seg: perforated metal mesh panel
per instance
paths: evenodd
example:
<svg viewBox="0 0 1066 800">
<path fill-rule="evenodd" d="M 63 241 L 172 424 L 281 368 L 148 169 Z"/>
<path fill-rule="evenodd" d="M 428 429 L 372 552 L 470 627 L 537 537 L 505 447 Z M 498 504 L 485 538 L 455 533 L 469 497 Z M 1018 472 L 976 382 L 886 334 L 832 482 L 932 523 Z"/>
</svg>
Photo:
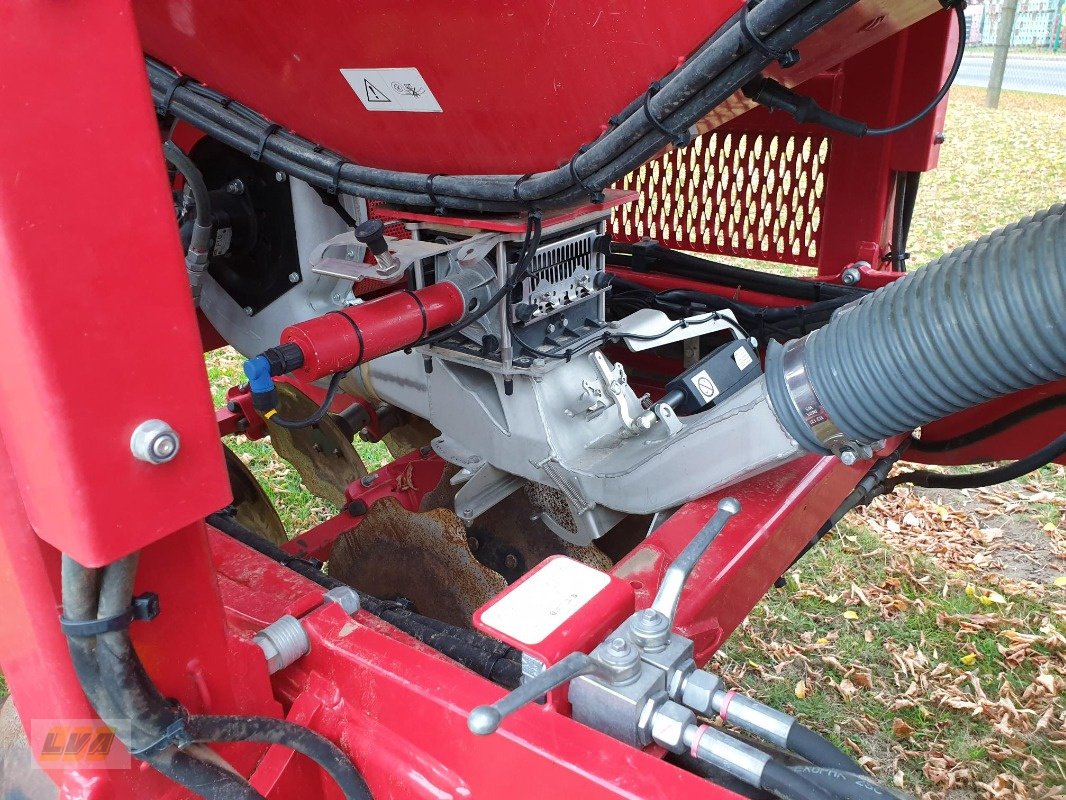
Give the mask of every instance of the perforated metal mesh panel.
<svg viewBox="0 0 1066 800">
<path fill-rule="evenodd" d="M 830 139 L 824 135 L 738 131 L 704 133 L 689 147 L 672 151 L 648 163 L 621 181 L 615 188 L 639 191 L 639 201 L 615 210 L 613 230 L 615 240 L 631 242 L 647 236 L 673 248 L 808 266 L 817 265 L 821 235 L 827 167 L 831 152 Z"/>
</svg>

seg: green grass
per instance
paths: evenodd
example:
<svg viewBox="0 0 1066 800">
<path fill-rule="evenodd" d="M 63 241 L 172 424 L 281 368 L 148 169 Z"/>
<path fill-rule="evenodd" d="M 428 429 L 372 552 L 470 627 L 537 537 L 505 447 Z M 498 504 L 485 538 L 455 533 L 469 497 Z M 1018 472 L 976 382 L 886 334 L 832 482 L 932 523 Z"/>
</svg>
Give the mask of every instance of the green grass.
<svg viewBox="0 0 1066 800">
<path fill-rule="evenodd" d="M 764 702 L 792 713 L 845 748 L 859 747 L 855 754 L 873 754 L 883 768 L 897 767 L 881 779 L 896 777 L 908 790 L 918 794 L 938 788 L 924 772 L 930 755 L 941 754 L 964 763 L 971 776 L 966 783 L 989 782 L 1005 770 L 1034 787 L 1053 788 L 1062 777 L 1053 773 L 1055 748 L 1046 730 L 1019 732 L 1025 748 L 1003 757 L 1002 742 L 1011 738 L 997 735 L 987 714 L 974 715 L 972 708 L 953 708 L 948 702 L 977 702 L 977 689 L 969 684 L 974 678 L 987 697 L 997 701 L 1006 686 L 1019 698 L 1058 656 L 1047 645 L 1036 643 L 1021 664 L 1007 664 L 1001 651 L 1007 630 L 1048 638 L 1048 626 L 1062 634 L 1048 601 L 1022 595 L 1008 595 L 1004 605 L 982 603 L 980 590 L 967 593 L 968 581 L 949 574 L 925 557 L 887 550 L 880 540 L 862 527 L 844 525 L 801 562 L 786 589 L 772 591 L 711 663 Z M 876 601 L 887 594 L 906 605 L 906 611 L 887 612 Z M 875 607 L 858 604 L 849 587 L 857 583 Z M 979 618 L 986 626 L 969 632 L 958 619 Z M 1045 703 L 1060 714 L 1066 710 L 1061 696 Z M 913 673 L 901 674 L 900 659 L 913 665 Z M 983 757 L 989 747 L 997 748 L 997 761 Z M 854 686 L 843 692 L 838 688 L 846 678 Z M 807 691 L 803 698 L 795 691 L 802 680 Z"/>
</svg>

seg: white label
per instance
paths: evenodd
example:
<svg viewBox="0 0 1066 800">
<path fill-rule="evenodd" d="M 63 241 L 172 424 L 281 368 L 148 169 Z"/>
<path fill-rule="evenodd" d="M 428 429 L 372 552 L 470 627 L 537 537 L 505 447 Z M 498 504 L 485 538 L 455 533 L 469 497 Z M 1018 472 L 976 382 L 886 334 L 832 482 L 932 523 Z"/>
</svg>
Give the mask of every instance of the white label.
<svg viewBox="0 0 1066 800">
<path fill-rule="evenodd" d="M 741 370 L 743 370 L 753 363 L 752 358 L 745 348 L 741 348 L 733 353 L 733 358 L 737 366 Z"/>
<path fill-rule="evenodd" d="M 701 395 L 705 402 L 710 402 L 720 393 L 718 388 L 709 375 L 706 370 L 701 370 L 692 378 L 692 383 L 697 392 Z"/>
<path fill-rule="evenodd" d="M 425 81 L 416 68 L 389 68 L 387 69 L 340 69 L 341 74 L 348 82 L 364 106 L 369 111 L 395 111 L 441 113 L 442 109 Z"/>
<path fill-rule="evenodd" d="M 527 580 L 506 594 L 486 610 L 480 617 L 483 624 L 517 641 L 531 645 L 540 643 L 574 615 L 611 582 L 608 575 L 593 568 L 567 558 L 556 558 L 531 575 Z"/>
</svg>

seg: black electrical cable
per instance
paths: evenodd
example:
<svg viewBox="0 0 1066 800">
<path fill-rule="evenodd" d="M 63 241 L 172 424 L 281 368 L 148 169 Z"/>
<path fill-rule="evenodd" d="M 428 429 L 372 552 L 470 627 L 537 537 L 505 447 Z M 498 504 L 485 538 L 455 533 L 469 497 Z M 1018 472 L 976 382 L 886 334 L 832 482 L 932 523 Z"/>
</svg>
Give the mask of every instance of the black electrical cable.
<svg viewBox="0 0 1066 800">
<path fill-rule="evenodd" d="M 334 374 L 330 379 L 324 400 L 317 410 L 310 416 L 302 420 L 290 420 L 283 418 L 276 414 L 265 417 L 268 421 L 285 429 L 299 429 L 318 424 L 329 412 L 340 390 L 340 383 L 347 374 L 347 370 Z"/>
<path fill-rule="evenodd" d="M 886 136 L 900 132 L 912 126 L 921 120 L 934 110 L 942 101 L 952 86 L 958 74 L 965 53 L 966 43 L 966 21 L 964 10 L 967 4 L 962 0 L 953 0 L 950 7 L 955 11 L 958 27 L 958 40 L 956 54 L 948 76 L 943 85 L 930 102 L 913 116 L 903 121 L 891 126 L 883 128 L 871 128 L 866 131 L 866 136 Z"/>
<path fill-rule="evenodd" d="M 947 78 L 932 100 L 915 115 L 892 126 L 881 128 L 870 128 L 867 123 L 838 115 L 823 108 L 811 97 L 798 94 L 774 80 L 763 76 L 756 77 L 742 86 L 744 94 L 753 101 L 772 109 L 782 110 L 800 122 L 815 124 L 856 137 L 873 136 L 886 136 L 901 132 L 923 119 L 941 103 L 955 81 L 965 53 L 966 25 L 963 0 L 951 0 L 950 6 L 955 12 L 959 30 L 959 37 L 956 54 Z"/>
<path fill-rule="evenodd" d="M 482 305 L 456 323 L 416 342 L 411 347 L 433 345 L 452 337 L 482 318 L 497 305 L 511 294 L 523 279 L 528 276 L 530 267 L 541 240 L 542 222 L 540 213 L 536 210 L 528 212 L 526 232 L 517 265 L 509 280 Z M 498 265 L 499 269 L 504 265 Z"/>
<path fill-rule="evenodd" d="M 1066 432 L 1036 452 L 1029 456 L 1009 464 L 986 471 L 964 474 L 949 475 L 921 470 L 902 473 L 886 481 L 886 492 L 902 484 L 910 484 L 927 488 L 958 489 L 973 489 L 994 485 L 1016 479 L 1047 465 L 1066 454 Z"/>
<path fill-rule="evenodd" d="M 279 745 L 300 753 L 313 761 L 334 779 L 347 800 L 371 800 L 372 796 L 365 780 L 342 750 L 324 737 L 308 728 L 283 720 L 265 717 L 221 716 L 197 715 L 188 720 L 186 730 L 191 741 L 201 743 L 231 743 L 250 742 Z"/>
<path fill-rule="evenodd" d="M 931 441 L 924 438 L 911 440 L 910 449 L 925 453 L 942 453 L 960 449 L 985 440 L 1014 427 L 1023 422 L 1055 409 L 1066 407 L 1066 393 L 1050 396 L 1018 409 L 980 427 L 946 440 Z"/>
</svg>

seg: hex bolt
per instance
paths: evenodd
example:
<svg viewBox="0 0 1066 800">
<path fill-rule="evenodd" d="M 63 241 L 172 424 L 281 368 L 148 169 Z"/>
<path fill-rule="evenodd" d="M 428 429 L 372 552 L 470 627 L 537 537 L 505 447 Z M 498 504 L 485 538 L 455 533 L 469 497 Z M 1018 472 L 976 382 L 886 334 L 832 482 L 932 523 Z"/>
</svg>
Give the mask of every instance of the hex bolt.
<svg viewBox="0 0 1066 800">
<path fill-rule="evenodd" d="M 323 603 L 335 603 L 340 606 L 350 617 L 355 614 L 361 609 L 359 596 L 355 589 L 347 586 L 337 587 L 326 592 L 323 598 Z"/>
<path fill-rule="evenodd" d="M 227 192 L 232 195 L 240 195 L 244 193 L 245 189 L 245 185 L 241 179 L 234 179 L 227 184 L 226 189 Z"/>
<path fill-rule="evenodd" d="M 275 171 L 275 177 L 276 182 L 285 182 L 287 179 L 287 174 L 281 171 Z"/>
<path fill-rule="evenodd" d="M 297 284 L 300 280 L 300 273 L 294 271 L 288 275 L 288 279 L 291 284 Z"/>
<path fill-rule="evenodd" d="M 611 641 L 608 647 L 608 650 L 612 655 L 623 656 L 627 654 L 629 650 L 629 644 L 623 637 L 617 637 Z"/>
<path fill-rule="evenodd" d="M 254 314 L 254 309 L 250 306 L 245 306 L 243 309 L 244 313 L 248 316 L 253 316 Z"/>
<path fill-rule="evenodd" d="M 133 432 L 130 443 L 131 451 L 136 459 L 155 465 L 164 464 L 174 459 L 180 450 L 180 438 L 170 425 L 160 419 L 150 419 L 140 424 Z"/>
<path fill-rule="evenodd" d="M 853 448 L 843 448 L 839 454 L 839 458 L 842 463 L 847 466 L 851 466 L 855 464 L 858 459 L 857 454 Z"/>
<path fill-rule="evenodd" d="M 360 478 L 360 484 L 364 487 L 370 487 L 376 482 L 379 477 L 377 473 L 372 473 L 367 475 Z"/>
<path fill-rule="evenodd" d="M 852 266 L 845 269 L 842 274 L 843 283 L 850 286 L 857 285 L 860 281 L 862 276 L 861 272 L 857 267 Z"/>
</svg>

